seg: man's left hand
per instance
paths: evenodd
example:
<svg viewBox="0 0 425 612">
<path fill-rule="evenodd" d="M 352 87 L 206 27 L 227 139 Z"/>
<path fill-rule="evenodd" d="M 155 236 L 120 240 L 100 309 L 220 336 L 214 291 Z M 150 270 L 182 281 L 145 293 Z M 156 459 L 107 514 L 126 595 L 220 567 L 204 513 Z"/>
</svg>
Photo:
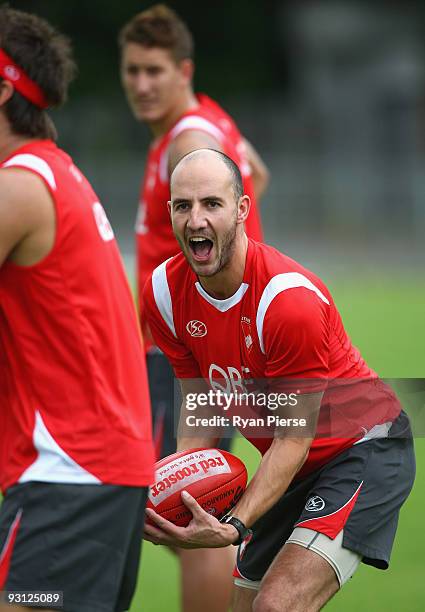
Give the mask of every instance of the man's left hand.
<svg viewBox="0 0 425 612">
<path fill-rule="evenodd" d="M 191 549 L 194 548 L 215 548 L 228 546 L 237 540 L 239 535 L 235 527 L 231 525 L 221 523 L 213 516 L 204 510 L 197 502 L 187 491 L 183 491 L 181 495 L 182 500 L 193 516 L 191 521 L 187 527 L 179 527 L 162 517 L 151 509 L 146 509 L 147 517 L 156 525 L 145 524 L 144 538 L 152 543 Z"/>
</svg>

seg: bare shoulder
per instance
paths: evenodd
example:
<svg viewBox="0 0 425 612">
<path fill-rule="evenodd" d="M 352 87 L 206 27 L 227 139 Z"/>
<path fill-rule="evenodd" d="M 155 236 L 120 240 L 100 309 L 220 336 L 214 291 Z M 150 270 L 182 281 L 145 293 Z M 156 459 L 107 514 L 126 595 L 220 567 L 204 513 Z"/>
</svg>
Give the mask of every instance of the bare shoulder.
<svg viewBox="0 0 425 612">
<path fill-rule="evenodd" d="M 37 175 L 33 172 L 23 168 L 12 167 L 0 169 L 0 192 L 2 195 L 0 199 L 0 209 L 4 215 L 8 210 L 10 214 L 19 214 L 26 213 L 30 215 L 33 212 L 40 212 L 40 208 L 47 206 L 51 206 L 52 199 L 49 191 L 42 178 Z"/>
<path fill-rule="evenodd" d="M 187 129 L 176 136 L 169 146 L 168 155 L 169 162 L 168 166 L 169 170 L 169 175 L 173 171 L 179 160 L 185 155 L 195 150 L 203 148 L 211 148 L 221 151 L 222 149 L 221 145 L 215 138 L 205 131 L 192 129 Z"/>
<path fill-rule="evenodd" d="M 40 227 L 54 223 L 55 214 L 53 201 L 49 191 L 43 180 L 33 172 L 25 169 L 13 168 L 0 168 L 0 265 L 17 246 L 34 232 L 38 231 Z"/>
</svg>

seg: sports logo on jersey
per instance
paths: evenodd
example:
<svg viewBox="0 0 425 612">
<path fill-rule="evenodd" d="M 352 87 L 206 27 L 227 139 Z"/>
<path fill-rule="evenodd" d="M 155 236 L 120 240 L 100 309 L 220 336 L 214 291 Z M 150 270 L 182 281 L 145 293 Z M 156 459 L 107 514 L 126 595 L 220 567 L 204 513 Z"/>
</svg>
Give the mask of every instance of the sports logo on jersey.
<svg viewBox="0 0 425 612">
<path fill-rule="evenodd" d="M 251 319 L 245 316 L 241 316 L 241 325 L 245 340 L 245 345 L 249 353 L 252 348 L 253 344 L 253 341 L 251 331 Z"/>
<path fill-rule="evenodd" d="M 321 510 L 325 507 L 325 502 L 321 497 L 316 495 L 312 497 L 308 500 L 304 509 L 310 512 L 317 512 Z"/>
<path fill-rule="evenodd" d="M 212 389 L 219 390 L 225 394 L 228 395 L 232 393 L 246 393 L 245 382 L 241 374 L 236 367 L 230 366 L 225 368 L 213 363 L 209 367 L 209 372 L 208 377 Z"/>
<path fill-rule="evenodd" d="M 189 334 L 193 337 L 202 337 L 206 335 L 207 333 L 207 329 L 206 324 L 198 320 L 192 320 L 187 323 L 186 328 Z"/>
<path fill-rule="evenodd" d="M 110 241 L 114 239 L 114 233 L 109 221 L 104 210 L 102 206 L 99 202 L 95 202 L 92 207 L 94 216 L 97 226 L 100 235 L 105 242 Z"/>
</svg>

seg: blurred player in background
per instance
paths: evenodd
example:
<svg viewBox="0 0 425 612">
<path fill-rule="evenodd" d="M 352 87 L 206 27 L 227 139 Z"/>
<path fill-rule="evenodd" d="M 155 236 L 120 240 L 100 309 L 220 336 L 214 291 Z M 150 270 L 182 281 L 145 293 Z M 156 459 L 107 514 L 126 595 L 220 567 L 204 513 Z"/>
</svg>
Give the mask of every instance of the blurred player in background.
<svg viewBox="0 0 425 612">
<path fill-rule="evenodd" d="M 194 518 L 187 528 L 177 527 L 149 509 L 147 514 L 160 528 L 146 525 L 147 536 L 152 542 L 186 547 L 239 545 L 235 582 L 234 612 L 266 611 L 318 611 L 350 579 L 361 562 L 383 569 L 388 567 L 398 521 L 399 512 L 412 487 L 416 468 L 409 422 L 392 390 L 370 369 L 345 332 L 340 315 L 325 284 L 311 272 L 273 248 L 248 239 L 243 228 L 250 207 L 237 166 L 219 151 L 199 150 L 186 155 L 177 165 L 172 175 L 170 209 L 173 228 L 183 252 L 157 267 L 145 287 L 145 310 L 155 340 L 170 359 L 185 396 L 189 389 L 193 402 L 194 380 L 198 380 L 202 389 L 232 389 L 233 394 L 270 397 L 295 394 L 296 402 L 284 408 L 262 402 L 236 412 L 238 416 L 258 417 L 305 418 L 305 427 L 287 424 L 241 428 L 242 432 L 262 454 L 262 459 L 242 498 L 221 522 L 204 510 L 184 491 L 182 497 Z M 179 439 L 178 450 L 215 445 L 208 428 L 198 428 L 198 439 L 189 434 L 182 411 L 183 436 Z M 185 324 L 196 317 L 208 332 L 201 337 L 191 337 Z M 213 414 L 211 406 L 201 409 L 201 403 L 194 414 L 201 418 Z"/>
<path fill-rule="evenodd" d="M 119 39 L 121 51 L 121 78 L 129 105 L 136 119 L 148 125 L 153 136 L 142 184 L 136 225 L 137 243 L 137 285 L 142 326 L 147 344 L 147 362 L 155 428 L 155 437 L 158 457 L 166 456 L 176 451 L 174 428 L 174 376 L 167 359 L 152 343 L 145 322 L 142 292 L 147 278 L 158 265 L 178 252 L 178 245 L 173 234 L 166 203 L 169 199 L 169 176 L 178 161 L 186 153 L 199 148 L 208 147 L 224 151 L 241 169 L 245 189 L 252 201 L 251 213 L 246 221 L 246 231 L 253 239 L 262 240 L 262 231 L 256 202 L 265 191 L 268 181 L 268 171 L 252 145 L 242 138 L 233 120 L 220 106 L 206 95 L 194 93 L 192 83 L 194 73 L 192 36 L 186 25 L 173 10 L 160 3 L 137 15 L 122 29 Z M 227 590 L 224 585 L 233 563 L 231 551 L 207 551 L 192 552 L 180 551 L 183 585 L 183 606 L 186 612 L 204 610 L 227 610 L 227 601 L 230 591 L 230 579 Z M 225 448 L 229 440 L 221 441 Z"/>
<path fill-rule="evenodd" d="M 4 7 L 0 9 L 0 463 L 0 484 L 4 497 L 0 512 L 0 591 L 62 591 L 66 612 L 123 611 L 129 608 L 137 580 L 147 487 L 152 481 L 154 460 L 147 376 L 144 355 L 135 308 L 112 229 L 94 191 L 67 154 L 55 146 L 56 130 L 45 109 L 63 104 L 75 67 L 68 41 L 41 18 Z M 53 598 L 43 600 L 45 609 L 57 608 Z"/>
</svg>

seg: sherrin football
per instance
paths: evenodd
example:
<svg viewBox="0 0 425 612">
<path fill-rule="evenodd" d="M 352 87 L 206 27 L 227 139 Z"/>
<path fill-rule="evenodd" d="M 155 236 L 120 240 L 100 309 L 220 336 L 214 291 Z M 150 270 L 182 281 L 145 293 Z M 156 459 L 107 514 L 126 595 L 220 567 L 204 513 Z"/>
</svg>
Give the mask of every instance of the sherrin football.
<svg viewBox="0 0 425 612">
<path fill-rule="evenodd" d="M 232 509 L 243 494 L 247 481 L 247 473 L 244 463 L 237 457 L 226 451 L 212 448 L 187 450 L 170 455 L 157 462 L 155 468 L 155 482 L 150 488 L 147 506 L 176 525 L 184 527 L 188 525 L 193 516 L 181 500 L 181 493 L 184 489 L 189 492 L 205 510 L 219 519 Z"/>
</svg>

